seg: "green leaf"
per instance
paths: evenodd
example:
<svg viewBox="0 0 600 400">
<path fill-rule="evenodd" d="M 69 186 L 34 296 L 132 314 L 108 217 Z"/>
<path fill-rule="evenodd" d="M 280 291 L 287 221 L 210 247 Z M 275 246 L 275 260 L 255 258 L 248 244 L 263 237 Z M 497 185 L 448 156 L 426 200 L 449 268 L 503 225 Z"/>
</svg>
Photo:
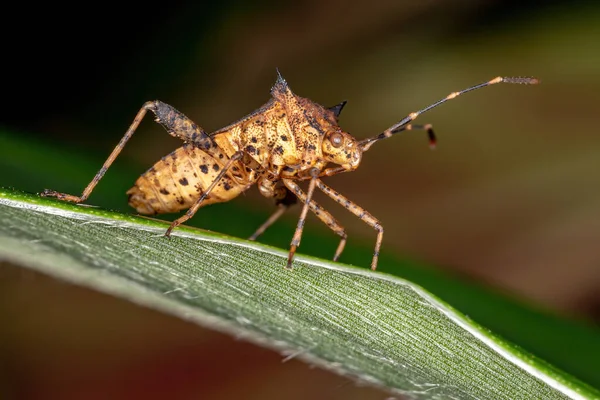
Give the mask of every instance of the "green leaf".
<svg viewBox="0 0 600 400">
<path fill-rule="evenodd" d="M 292 272 L 283 268 L 287 254 L 283 250 L 190 228 L 177 229 L 170 241 L 164 237 L 165 223 L 3 190 L 0 195 L 0 258 L 63 279 L 120 297 L 231 334 L 359 380 L 422 399 L 471 398 L 507 399 L 526 398 L 600 398 L 597 391 L 499 338 L 413 283 L 388 275 L 298 255 Z"/>
</svg>

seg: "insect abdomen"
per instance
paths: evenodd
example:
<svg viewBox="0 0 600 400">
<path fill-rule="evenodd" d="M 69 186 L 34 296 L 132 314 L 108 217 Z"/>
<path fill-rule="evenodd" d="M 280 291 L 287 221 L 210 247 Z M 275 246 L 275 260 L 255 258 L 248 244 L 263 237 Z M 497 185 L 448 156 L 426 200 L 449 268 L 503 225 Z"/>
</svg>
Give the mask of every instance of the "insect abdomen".
<svg viewBox="0 0 600 400">
<path fill-rule="evenodd" d="M 186 144 L 163 158 L 138 178 L 134 186 L 127 193 L 129 197 L 129 204 L 142 214 L 155 214 L 175 212 L 190 208 L 197 201 L 216 178 L 223 165 L 208 154 L 190 144 Z M 245 186 L 236 183 L 227 173 L 203 202 L 202 206 L 231 200 L 245 190 Z"/>
</svg>

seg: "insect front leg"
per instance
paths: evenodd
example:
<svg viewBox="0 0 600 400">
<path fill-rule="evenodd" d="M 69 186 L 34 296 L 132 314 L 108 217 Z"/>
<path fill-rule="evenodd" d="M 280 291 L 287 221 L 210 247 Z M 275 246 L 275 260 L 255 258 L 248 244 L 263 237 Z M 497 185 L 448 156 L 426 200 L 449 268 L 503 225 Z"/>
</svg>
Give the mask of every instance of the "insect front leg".
<svg viewBox="0 0 600 400">
<path fill-rule="evenodd" d="M 293 193 L 304 203 L 305 207 L 308 206 L 313 213 L 332 230 L 341 237 L 340 242 L 335 252 L 333 260 L 337 261 L 344 249 L 347 239 L 347 235 L 344 228 L 336 221 L 334 217 L 321 206 L 313 200 L 308 203 L 308 194 L 303 192 L 297 183 L 291 180 L 284 180 L 283 182 L 289 190 Z M 302 221 L 302 226 L 305 225 L 301 215 L 298 225 L 300 226 L 300 221 Z"/>
<path fill-rule="evenodd" d="M 341 194 L 323 183 L 321 180 L 317 179 L 315 183 L 318 188 L 334 200 L 366 223 L 377 231 L 377 236 L 371 267 L 372 270 L 376 270 L 384 231 L 379 221 L 363 208 L 357 205 Z"/>
<path fill-rule="evenodd" d="M 319 171 L 313 168 L 310 172 L 311 178 L 302 210 L 298 221 L 297 226 L 290 245 L 290 249 L 286 266 L 287 269 L 292 269 L 292 264 L 295 253 L 300 244 L 302 234 L 304 225 L 311 201 L 315 189 Z M 289 187 L 290 181 L 288 180 L 283 180 L 284 184 L 291 190 L 290 185 Z"/>
<path fill-rule="evenodd" d="M 232 155 L 232 156 L 227 162 L 213 181 L 203 193 L 199 199 L 191 206 L 185 214 L 171 223 L 171 224 L 165 233 L 165 236 L 169 237 L 173 229 L 192 218 L 201 206 L 204 201 L 210 194 L 220 181 L 231 168 L 234 164 L 242 158 L 244 153 L 242 151 L 238 151 Z"/>
</svg>

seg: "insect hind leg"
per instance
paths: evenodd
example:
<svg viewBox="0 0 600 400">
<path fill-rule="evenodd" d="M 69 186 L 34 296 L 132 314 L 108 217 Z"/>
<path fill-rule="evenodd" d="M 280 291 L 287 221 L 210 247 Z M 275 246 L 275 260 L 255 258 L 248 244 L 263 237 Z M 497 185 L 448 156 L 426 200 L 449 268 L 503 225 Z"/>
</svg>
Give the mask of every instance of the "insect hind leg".
<svg viewBox="0 0 600 400">
<path fill-rule="evenodd" d="M 160 101 L 154 100 L 144 105 L 156 115 L 155 122 L 159 123 L 171 135 L 184 141 L 193 143 L 203 150 L 218 149 L 218 147 L 212 138 L 206 134 L 206 132 L 188 117 L 170 105 Z"/>
<path fill-rule="evenodd" d="M 85 188 L 81 196 L 77 196 L 58 192 L 52 190 L 46 189 L 41 193 L 42 196 L 47 197 L 55 197 L 61 200 L 77 203 L 84 202 L 89 196 L 95 187 L 102 178 L 110 166 L 115 160 L 138 127 L 148 110 L 153 110 L 155 103 L 150 101 L 145 103 L 139 111 L 125 134 L 111 153 L 101 168 Z"/>
<path fill-rule="evenodd" d="M 126 132 L 100 169 L 86 187 L 80 196 L 57 192 L 57 191 L 46 189 L 40 194 L 45 197 L 55 197 L 59 199 L 75 203 L 80 203 L 85 201 L 105 174 L 107 170 L 116 159 L 136 130 L 145 116 L 149 110 L 156 115 L 155 121 L 164 127 L 170 135 L 177 137 L 187 142 L 190 142 L 206 151 L 216 157 L 222 153 L 220 148 L 216 144 L 213 139 L 204 132 L 204 130 L 197 125 L 190 119 L 173 107 L 158 100 L 155 100 L 144 103 Z"/>
</svg>

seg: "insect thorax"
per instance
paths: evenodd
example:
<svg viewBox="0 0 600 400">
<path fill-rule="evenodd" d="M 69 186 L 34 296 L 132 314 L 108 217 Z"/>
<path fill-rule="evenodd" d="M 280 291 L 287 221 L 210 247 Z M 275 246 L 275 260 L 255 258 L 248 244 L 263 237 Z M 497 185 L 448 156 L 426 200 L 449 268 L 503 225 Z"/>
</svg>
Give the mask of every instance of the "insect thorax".
<svg viewBox="0 0 600 400">
<path fill-rule="evenodd" d="M 284 105 L 275 98 L 248 116 L 233 124 L 216 132 L 212 135 L 219 146 L 230 156 L 241 149 L 253 159 L 256 164 L 250 168 L 273 174 L 278 178 L 302 179 L 303 172 L 315 167 L 322 170 L 327 163 L 323 156 L 323 140 L 326 133 L 339 128 L 332 112 L 309 100 L 295 96 L 295 102 L 291 105 Z"/>
</svg>

